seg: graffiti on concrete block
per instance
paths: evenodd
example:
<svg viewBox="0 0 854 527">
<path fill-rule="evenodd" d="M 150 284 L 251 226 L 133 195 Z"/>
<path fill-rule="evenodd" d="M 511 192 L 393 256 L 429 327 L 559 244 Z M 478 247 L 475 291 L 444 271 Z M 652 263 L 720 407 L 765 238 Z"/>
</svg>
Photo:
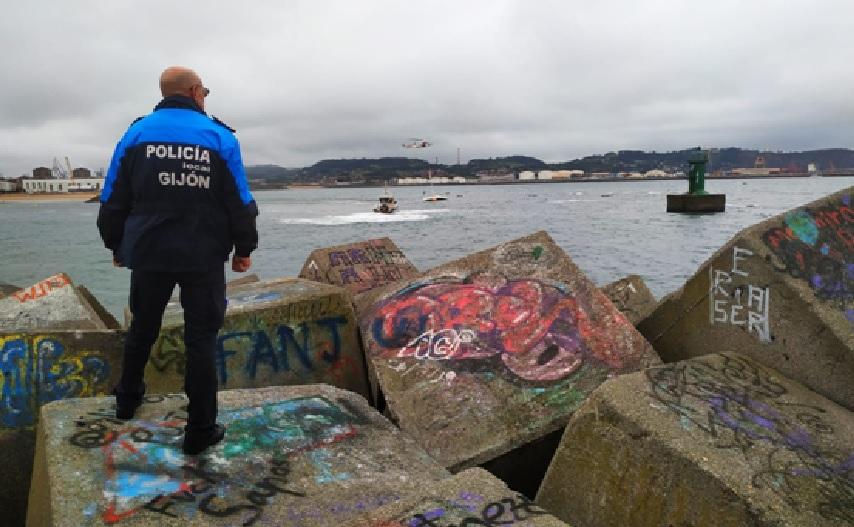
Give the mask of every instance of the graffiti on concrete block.
<svg viewBox="0 0 854 527">
<path fill-rule="evenodd" d="M 749 333 L 754 335 L 762 342 L 771 342 L 769 313 L 771 293 L 770 287 L 763 287 L 748 283 L 749 273 L 745 271 L 742 262 L 754 254 L 752 251 L 734 246 L 732 252 L 732 265 L 724 270 L 709 266 L 709 315 L 710 325 L 719 324 L 739 326 Z"/>
<path fill-rule="evenodd" d="M 411 358 L 434 361 L 450 369 L 471 367 L 473 361 L 489 360 L 509 371 L 511 378 L 533 381 L 550 382 L 566 378 L 586 362 L 614 369 L 621 368 L 626 357 L 622 355 L 620 343 L 628 324 L 622 315 L 617 315 L 623 323 L 604 329 L 591 323 L 581 301 L 568 292 L 563 284 L 531 279 L 508 279 L 498 276 L 478 275 L 472 279 L 440 278 L 416 283 L 374 305 L 364 318 L 363 327 L 369 327 L 376 346 L 371 353 L 384 358 Z"/>
<path fill-rule="evenodd" d="M 827 437 L 834 434 L 833 424 L 825 416 L 826 410 L 816 406 L 796 403 L 782 397 L 789 391 L 767 371 L 737 356 L 725 356 L 720 364 L 707 360 L 699 359 L 646 370 L 651 395 L 659 407 L 667 409 L 675 415 L 683 426 L 695 427 L 712 440 L 716 448 L 737 451 L 750 468 L 752 486 L 769 490 L 780 496 L 788 505 L 797 510 L 814 507 L 821 516 L 829 519 L 854 522 L 854 451 L 843 451 L 832 446 Z"/>
<path fill-rule="evenodd" d="M 534 518 L 548 514 L 544 510 L 537 506 L 528 498 L 520 494 L 511 493 L 499 499 L 490 500 L 474 492 L 462 491 L 452 499 L 433 499 L 420 504 L 417 509 L 420 512 L 411 512 L 400 518 L 376 523 L 370 527 L 462 527 L 512 525 L 529 525 Z"/>
<path fill-rule="evenodd" d="M 238 377 L 253 380 L 263 371 L 275 374 L 307 372 L 333 367 L 342 360 L 342 340 L 341 327 L 346 326 L 348 320 L 342 314 L 290 325 L 278 324 L 269 327 L 263 323 L 244 329 L 225 328 L 218 334 L 216 345 L 216 361 L 220 386 L 227 386 L 230 378 Z M 161 337 L 151 356 L 151 363 L 160 372 L 172 371 L 183 375 L 186 361 L 182 334 L 168 333 Z"/>
<path fill-rule="evenodd" d="M 354 292 L 360 292 L 411 276 L 411 273 L 403 271 L 415 271 L 402 252 L 385 246 L 381 240 L 372 240 L 360 247 L 354 247 L 344 250 L 329 251 L 328 256 L 329 279 L 331 283 L 342 285 Z M 317 263 L 313 259 L 308 268 L 315 280 L 319 280 L 319 273 Z"/>
<path fill-rule="evenodd" d="M 494 250 L 492 258 L 494 266 L 498 269 L 512 271 L 516 274 L 526 274 L 533 273 L 539 270 L 553 268 L 560 264 L 560 254 L 551 247 L 535 242 L 517 242 L 505 243 Z"/>
<path fill-rule="evenodd" d="M 357 247 L 339 251 L 331 251 L 329 254 L 329 263 L 330 267 L 345 266 L 350 266 L 364 264 L 377 264 L 408 265 L 408 262 L 401 251 L 391 249 L 385 246 L 380 242 L 370 242 L 363 247 Z"/>
<path fill-rule="evenodd" d="M 228 308 L 253 306 L 260 304 L 278 301 L 283 297 L 283 293 L 280 291 L 260 291 L 260 292 L 236 294 L 227 298 Z"/>
<path fill-rule="evenodd" d="M 322 397 L 303 397 L 260 406 L 254 406 L 221 412 L 217 420 L 226 426 L 226 435 L 223 441 L 201 456 L 185 456 L 180 449 L 186 417 L 185 408 L 169 412 L 154 421 L 120 421 L 114 418 L 114 410 L 107 408 L 88 413 L 77 420 L 78 431 L 68 439 L 77 448 L 101 451 L 104 461 L 104 485 L 101 517 L 106 524 L 114 524 L 135 515 L 156 514 L 186 521 L 200 514 L 214 518 L 227 518 L 238 525 L 251 526 L 262 517 L 267 505 L 279 496 L 305 497 L 304 489 L 291 474 L 295 463 L 306 463 L 322 476 L 314 479 L 316 483 L 345 480 L 349 475 L 338 468 L 326 450 L 357 435 L 357 425 L 364 424 L 364 418 Z"/>
<path fill-rule="evenodd" d="M 14 428 L 34 425 L 36 421 L 39 406 L 48 402 L 66 398 L 91 396 L 102 394 L 109 388 L 106 384 L 110 370 L 108 363 L 95 351 L 67 351 L 61 341 L 48 336 L 21 335 L 0 335 L 0 428 Z"/>
<path fill-rule="evenodd" d="M 844 194 L 838 202 L 814 209 L 807 208 L 785 214 L 784 225 L 771 228 L 763 234 L 764 242 L 781 263 L 776 269 L 805 281 L 819 299 L 836 306 L 850 322 L 854 325 L 854 211 L 851 194 Z"/>
<path fill-rule="evenodd" d="M 12 296 L 22 303 L 41 298 L 46 296 L 55 290 L 64 288 L 72 283 L 66 275 L 60 273 L 47 278 L 36 284 L 28 288 L 15 292 Z"/>
</svg>

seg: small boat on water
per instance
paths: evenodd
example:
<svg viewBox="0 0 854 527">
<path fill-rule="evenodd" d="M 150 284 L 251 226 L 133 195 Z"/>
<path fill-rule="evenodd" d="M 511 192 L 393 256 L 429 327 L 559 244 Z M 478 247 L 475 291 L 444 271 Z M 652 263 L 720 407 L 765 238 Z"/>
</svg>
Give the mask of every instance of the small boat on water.
<svg viewBox="0 0 854 527">
<path fill-rule="evenodd" d="M 396 199 L 389 193 L 387 188 L 385 188 L 384 192 L 379 198 L 379 204 L 372 210 L 377 213 L 390 214 L 395 212 L 398 207 Z"/>
<path fill-rule="evenodd" d="M 427 195 L 423 197 L 423 201 L 428 202 L 443 201 L 448 199 L 449 198 L 445 195 L 439 194 L 430 194 L 432 195 Z"/>
</svg>

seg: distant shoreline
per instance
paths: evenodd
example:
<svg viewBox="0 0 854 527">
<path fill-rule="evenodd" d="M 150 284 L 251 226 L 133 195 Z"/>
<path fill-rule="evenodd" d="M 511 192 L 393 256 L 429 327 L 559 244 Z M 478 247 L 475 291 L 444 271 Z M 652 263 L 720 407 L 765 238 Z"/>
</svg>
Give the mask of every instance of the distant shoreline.
<svg viewBox="0 0 854 527">
<path fill-rule="evenodd" d="M 466 183 L 434 183 L 435 186 L 462 188 L 466 187 L 488 185 L 552 184 L 569 183 L 603 183 L 626 182 L 663 181 L 687 181 L 687 177 L 612 178 L 590 179 L 583 178 L 575 179 L 494 181 L 490 182 L 473 181 Z M 706 175 L 704 179 L 717 181 L 726 180 L 775 179 L 797 179 L 813 177 L 854 177 L 854 174 L 838 174 L 818 176 L 798 173 L 783 175 L 779 174 L 740 176 L 712 176 Z M 372 184 L 323 185 L 317 184 L 298 184 L 298 185 L 275 188 L 271 187 L 264 187 L 252 189 L 252 191 L 291 190 L 361 188 L 383 188 L 385 185 Z M 419 184 L 388 185 L 389 188 L 402 188 L 429 187 L 430 183 L 417 183 Z"/>
<path fill-rule="evenodd" d="M 100 192 L 80 192 L 58 193 L 34 193 L 30 194 L 21 192 L 19 193 L 0 193 L 0 203 L 15 202 L 54 202 L 59 201 L 84 202 L 98 196 Z"/>
</svg>

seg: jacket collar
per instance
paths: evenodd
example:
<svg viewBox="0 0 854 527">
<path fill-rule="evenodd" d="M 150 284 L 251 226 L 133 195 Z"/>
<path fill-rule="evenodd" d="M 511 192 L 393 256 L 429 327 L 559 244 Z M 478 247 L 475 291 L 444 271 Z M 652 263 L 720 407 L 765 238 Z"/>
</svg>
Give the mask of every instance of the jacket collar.
<svg viewBox="0 0 854 527">
<path fill-rule="evenodd" d="M 154 111 L 162 109 L 186 109 L 195 111 L 207 115 L 190 97 L 178 95 L 174 95 L 172 96 L 168 96 L 164 98 L 155 106 Z"/>
</svg>

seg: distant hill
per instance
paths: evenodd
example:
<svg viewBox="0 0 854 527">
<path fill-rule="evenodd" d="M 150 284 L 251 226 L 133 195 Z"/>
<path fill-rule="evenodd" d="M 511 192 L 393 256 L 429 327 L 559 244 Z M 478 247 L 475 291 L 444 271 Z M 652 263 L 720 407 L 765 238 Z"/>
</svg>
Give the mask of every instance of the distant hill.
<svg viewBox="0 0 854 527">
<path fill-rule="evenodd" d="M 533 157 L 518 155 L 485 159 L 473 159 L 463 165 L 432 165 L 421 159 L 397 157 L 322 160 L 308 167 L 297 169 L 289 169 L 274 165 L 247 166 L 247 176 L 253 188 L 277 188 L 296 182 L 331 183 L 343 181 L 378 184 L 399 177 L 425 174 L 429 167 L 436 173 L 470 176 L 482 171 L 513 172 L 547 169 L 578 169 L 587 172 L 645 172 L 656 168 L 671 172 L 687 169 L 687 160 L 690 149 L 668 152 L 648 152 L 636 150 L 623 150 L 561 162 L 549 163 Z M 854 150 L 841 148 L 825 149 L 800 152 L 772 152 L 730 147 L 711 149 L 708 173 L 720 170 L 728 171 L 736 168 L 753 167 L 758 157 L 764 158 L 765 167 L 780 168 L 788 172 L 805 172 L 810 162 L 823 171 L 854 168 Z"/>
<path fill-rule="evenodd" d="M 806 172 L 809 164 L 814 162 L 819 170 L 829 170 L 854 167 L 854 150 L 846 149 L 827 149 L 799 152 L 768 152 L 730 147 L 710 150 L 710 161 L 707 171 L 712 172 L 719 170 L 727 171 L 737 168 L 753 167 L 756 160 L 760 156 L 764 158 L 766 167 L 784 169 L 789 172 Z M 632 150 L 623 150 L 600 155 L 587 156 L 583 158 L 550 165 L 558 169 L 579 169 L 588 172 L 614 172 L 635 171 L 644 172 L 654 169 L 660 169 L 670 171 L 683 170 L 687 168 L 686 162 L 690 149 L 669 152 L 648 152 Z"/>
<path fill-rule="evenodd" d="M 323 160 L 318 162 L 311 166 L 303 170 L 305 172 L 317 175 L 331 175 L 356 171 L 363 171 L 368 172 L 377 171 L 422 170 L 428 168 L 428 164 L 425 160 L 400 157 L 385 157 L 376 159 L 365 158 L 359 159 L 345 159 Z"/>
<path fill-rule="evenodd" d="M 247 178 L 251 189 L 279 188 L 283 188 L 294 181 L 301 169 L 290 169 L 275 165 L 254 165 L 245 167 Z"/>
</svg>

